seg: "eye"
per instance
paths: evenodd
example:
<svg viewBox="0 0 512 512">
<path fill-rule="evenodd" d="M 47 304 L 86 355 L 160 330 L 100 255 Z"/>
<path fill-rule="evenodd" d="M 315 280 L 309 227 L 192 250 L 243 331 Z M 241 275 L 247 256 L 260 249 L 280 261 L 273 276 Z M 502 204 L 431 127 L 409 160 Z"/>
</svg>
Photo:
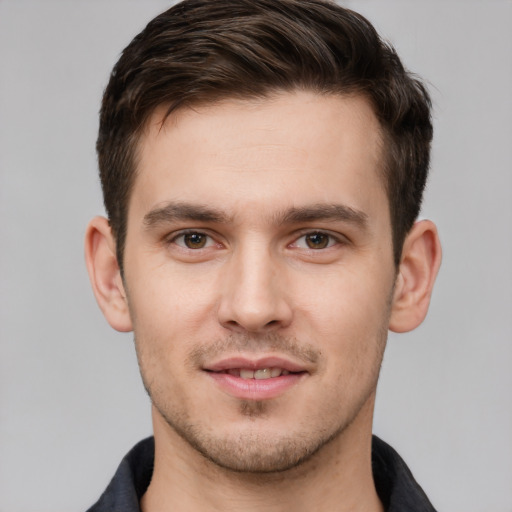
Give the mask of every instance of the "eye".
<svg viewBox="0 0 512 512">
<path fill-rule="evenodd" d="M 181 247 L 194 250 L 201 249 L 212 246 L 215 243 L 212 238 L 204 233 L 200 232 L 191 231 L 191 232 L 182 233 L 173 238 L 172 242 Z"/>
<path fill-rule="evenodd" d="M 304 235 L 297 239 L 292 245 L 299 248 L 311 249 L 316 250 L 325 249 L 330 247 L 338 243 L 338 240 L 330 234 L 323 232 L 312 232 Z"/>
</svg>

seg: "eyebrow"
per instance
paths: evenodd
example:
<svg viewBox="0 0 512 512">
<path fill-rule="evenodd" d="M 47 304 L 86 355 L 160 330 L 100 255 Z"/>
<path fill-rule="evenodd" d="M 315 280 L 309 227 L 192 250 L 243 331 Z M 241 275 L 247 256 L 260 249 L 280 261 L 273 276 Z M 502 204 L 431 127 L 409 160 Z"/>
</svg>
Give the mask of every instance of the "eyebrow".
<svg viewBox="0 0 512 512">
<path fill-rule="evenodd" d="M 318 221 L 330 221 L 334 222 L 339 221 L 347 222 L 365 228 L 368 223 L 368 216 L 364 212 L 342 204 L 315 204 L 310 206 L 298 207 L 293 207 L 276 216 L 276 223 L 283 224 L 294 224 Z"/>
<path fill-rule="evenodd" d="M 348 206 L 340 204 L 315 204 L 306 206 L 289 208 L 272 216 L 273 223 L 277 225 L 308 223 L 317 221 L 332 222 L 340 221 L 350 223 L 363 228 L 367 227 L 368 217 L 366 213 Z M 146 228 L 150 229 L 161 224 L 184 220 L 225 224 L 233 222 L 233 216 L 227 215 L 223 211 L 205 205 L 182 202 L 169 202 L 148 212 L 144 217 L 143 221 Z"/>
<path fill-rule="evenodd" d="M 163 223 L 167 223 L 179 220 L 186 220 L 203 222 L 222 223 L 227 223 L 232 219 L 224 213 L 214 208 L 204 205 L 179 202 L 170 202 L 161 207 L 156 208 L 147 213 L 144 217 L 143 223 L 147 228 L 151 228 Z"/>
</svg>

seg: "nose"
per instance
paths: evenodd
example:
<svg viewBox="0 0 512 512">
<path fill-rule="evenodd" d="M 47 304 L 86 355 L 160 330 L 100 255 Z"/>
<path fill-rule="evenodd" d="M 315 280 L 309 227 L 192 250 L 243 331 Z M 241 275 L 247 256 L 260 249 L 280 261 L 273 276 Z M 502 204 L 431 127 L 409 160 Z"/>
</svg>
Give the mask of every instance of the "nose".
<svg viewBox="0 0 512 512">
<path fill-rule="evenodd" d="M 287 289 L 284 274 L 278 263 L 269 250 L 258 250 L 250 247 L 233 255 L 226 270 L 221 288 L 222 292 L 218 312 L 219 323 L 225 328 L 235 332 L 265 333 L 288 327 L 292 320 L 293 312 L 286 293 Z"/>
</svg>

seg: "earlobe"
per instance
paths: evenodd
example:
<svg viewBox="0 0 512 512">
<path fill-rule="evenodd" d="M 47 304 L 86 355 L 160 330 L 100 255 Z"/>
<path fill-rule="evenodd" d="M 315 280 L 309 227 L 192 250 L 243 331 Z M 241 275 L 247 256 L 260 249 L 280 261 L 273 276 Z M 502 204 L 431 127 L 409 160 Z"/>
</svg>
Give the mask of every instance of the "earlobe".
<svg viewBox="0 0 512 512">
<path fill-rule="evenodd" d="M 132 331 L 132 324 L 125 292 L 116 256 L 115 243 L 108 220 L 103 217 L 96 217 L 90 221 L 87 228 L 85 240 L 85 258 L 91 284 L 97 301 L 106 319 L 113 328 L 122 332 Z"/>
<path fill-rule="evenodd" d="M 431 221 L 425 220 L 415 223 L 405 240 L 399 269 L 395 285 L 389 329 L 395 332 L 406 332 L 412 330 L 420 325 L 426 316 L 429 305 L 433 287 L 441 262 L 441 247 L 436 227 Z"/>
</svg>

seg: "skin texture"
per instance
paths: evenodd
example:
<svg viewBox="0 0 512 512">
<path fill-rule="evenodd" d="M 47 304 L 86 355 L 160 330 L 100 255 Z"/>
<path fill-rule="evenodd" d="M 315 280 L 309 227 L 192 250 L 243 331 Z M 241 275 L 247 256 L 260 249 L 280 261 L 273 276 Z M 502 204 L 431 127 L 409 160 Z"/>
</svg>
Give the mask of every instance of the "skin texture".
<svg viewBox="0 0 512 512">
<path fill-rule="evenodd" d="M 322 96 L 298 91 L 256 101 L 226 101 L 213 105 L 184 110 L 162 124 L 163 108 L 153 114 L 140 146 L 138 172 L 130 202 L 123 282 L 115 258 L 115 245 L 105 219 L 92 220 L 85 240 L 88 266 L 99 303 L 112 326 L 120 331 L 134 330 L 139 363 L 144 383 L 152 399 L 156 447 L 154 478 L 141 505 L 147 511 L 178 505 L 184 510 L 227 510 L 244 509 L 302 510 L 340 510 L 379 510 L 381 506 L 373 487 L 370 462 L 371 423 L 377 382 L 388 330 L 408 331 L 423 321 L 441 254 L 434 226 L 428 222 L 416 224 L 406 240 L 400 269 L 394 267 L 388 203 L 380 172 L 383 160 L 379 125 L 368 103 L 361 97 Z M 281 389 L 266 393 L 245 390 L 241 395 L 210 372 L 230 365 L 261 367 L 291 365 L 298 373 Z"/>
</svg>

